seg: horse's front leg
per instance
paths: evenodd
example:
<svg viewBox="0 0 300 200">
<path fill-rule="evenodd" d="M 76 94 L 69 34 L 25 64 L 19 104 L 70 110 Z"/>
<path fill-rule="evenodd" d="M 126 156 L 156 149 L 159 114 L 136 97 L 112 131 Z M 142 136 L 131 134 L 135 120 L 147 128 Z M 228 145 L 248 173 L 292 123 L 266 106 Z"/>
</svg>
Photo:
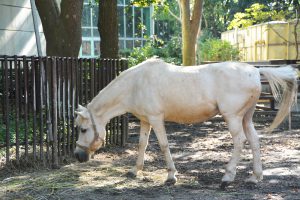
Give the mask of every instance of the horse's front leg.
<svg viewBox="0 0 300 200">
<path fill-rule="evenodd" d="M 153 128 L 159 143 L 161 150 L 164 155 L 166 161 L 168 173 L 167 181 L 166 179 L 165 184 L 170 185 L 175 184 L 177 180 L 177 179 L 175 176 L 175 175 L 177 171 L 176 169 L 173 161 L 171 155 L 165 129 L 163 118 L 159 117 L 157 118 L 153 118 L 149 121 Z"/>
<path fill-rule="evenodd" d="M 148 143 L 151 127 L 149 123 L 144 121 L 141 121 L 140 124 L 140 134 L 138 152 L 138 157 L 136 162 L 136 166 L 135 166 L 129 171 L 128 175 L 132 177 L 134 177 L 137 175 L 138 171 L 142 170 L 144 165 L 144 159 L 145 153 Z"/>
</svg>

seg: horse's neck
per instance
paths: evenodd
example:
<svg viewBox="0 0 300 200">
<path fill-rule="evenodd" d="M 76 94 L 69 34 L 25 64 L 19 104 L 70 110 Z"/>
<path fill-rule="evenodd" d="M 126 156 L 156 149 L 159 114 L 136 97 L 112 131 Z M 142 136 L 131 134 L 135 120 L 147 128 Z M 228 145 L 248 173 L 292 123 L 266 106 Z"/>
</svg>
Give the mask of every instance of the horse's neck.
<svg viewBox="0 0 300 200">
<path fill-rule="evenodd" d="M 104 123 L 106 123 L 112 118 L 125 113 L 126 112 L 126 108 L 125 108 L 123 103 L 124 99 L 127 95 L 123 95 L 125 94 L 124 88 L 122 84 L 121 84 L 117 82 L 121 80 L 116 80 L 110 84 L 106 87 L 89 103 L 88 107 L 91 112 L 93 112 L 93 115 Z"/>
</svg>

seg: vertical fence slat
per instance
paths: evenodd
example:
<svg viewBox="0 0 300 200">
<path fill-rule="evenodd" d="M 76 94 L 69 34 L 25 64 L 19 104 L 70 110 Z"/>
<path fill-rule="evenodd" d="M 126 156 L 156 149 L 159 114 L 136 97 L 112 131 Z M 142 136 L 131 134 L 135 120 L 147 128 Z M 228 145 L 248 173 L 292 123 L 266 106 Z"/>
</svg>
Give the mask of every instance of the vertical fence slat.
<svg viewBox="0 0 300 200">
<path fill-rule="evenodd" d="M 15 76 L 15 103 L 16 101 L 15 110 L 16 115 L 15 117 L 16 123 L 15 121 L 15 126 L 16 132 L 15 130 L 16 135 L 15 139 L 16 147 L 16 160 L 18 165 L 19 163 L 20 155 L 19 132 L 19 124 L 20 112 L 19 108 L 20 104 L 19 97 L 19 70 L 20 70 L 17 59 L 17 56 L 14 56 L 14 60 Z"/>
<path fill-rule="evenodd" d="M 74 73 L 75 69 L 74 64 L 74 60 L 72 57 L 70 60 L 70 93 L 70 122 L 69 126 L 71 126 L 71 139 L 70 137 L 71 145 L 71 150 L 70 155 L 72 154 L 71 152 L 73 152 L 75 147 L 74 138 L 75 131 L 74 126 L 74 102 L 75 104 L 74 97 L 75 99 L 74 92 Z"/>
<path fill-rule="evenodd" d="M 40 160 L 44 162 L 44 141 L 44 118 L 43 111 L 44 97 L 43 99 L 44 93 L 44 75 L 45 77 L 44 70 L 44 64 L 41 56 L 38 60 L 39 72 L 39 93 L 40 91 L 39 98 L 39 124 L 39 134 L 40 155 Z"/>
<path fill-rule="evenodd" d="M 117 123 L 116 121 L 117 125 L 117 129 L 116 133 L 117 137 L 116 145 L 120 145 L 122 142 L 121 143 L 121 138 L 120 131 L 121 133 L 120 128 L 121 128 L 120 125 L 120 121 L 121 117 L 119 115 L 117 118 Z M 120 72 L 120 66 L 121 64 L 119 59 L 117 60 L 116 61 L 116 76 L 119 76 Z"/>
<path fill-rule="evenodd" d="M 5 134 L 6 140 L 6 163 L 8 163 L 10 159 L 10 131 L 9 133 L 10 127 L 9 122 L 10 124 L 9 117 L 9 97 L 9 88 L 8 71 L 8 63 L 7 56 L 4 56 L 4 69 L 5 93 L 4 92 L 5 100 L 5 106 L 6 104 L 5 111 L 5 120 L 6 130 Z"/>
<path fill-rule="evenodd" d="M 90 102 L 92 98 L 93 99 L 95 95 L 95 71 L 94 73 L 95 68 L 95 64 L 94 59 L 90 59 L 90 68 L 89 66 L 90 70 L 90 93 L 89 100 Z"/>
<path fill-rule="evenodd" d="M 51 75 L 52 81 L 51 89 L 52 97 L 52 120 L 53 142 L 52 151 L 53 167 L 56 168 L 59 166 L 58 163 L 58 151 L 57 124 L 57 78 L 57 74 L 56 69 L 57 71 L 56 59 L 52 57 L 51 60 L 52 68 L 51 66 L 52 71 Z"/>
<path fill-rule="evenodd" d="M 66 99 L 67 119 L 67 153 L 70 154 L 71 152 L 71 147 L 70 143 L 71 139 L 70 120 L 70 88 L 71 90 L 70 86 L 71 76 L 70 77 L 71 71 L 70 66 L 71 68 L 71 66 L 69 58 L 67 58 L 66 73 L 67 71 L 66 78 L 67 82 Z"/>
<path fill-rule="evenodd" d="M 79 104 L 83 104 L 83 61 L 81 58 L 79 61 L 79 73 L 78 77 L 79 83 L 78 90 L 79 88 Z"/>
<path fill-rule="evenodd" d="M 122 114 L 122 123 L 121 128 L 122 126 L 121 130 L 122 128 L 122 140 L 121 145 L 124 146 L 128 137 L 128 119 L 125 113 L 123 116 Z M 127 69 L 128 65 L 127 61 L 123 59 L 121 61 L 121 70 L 124 71 Z"/>
<path fill-rule="evenodd" d="M 109 78 L 109 80 L 108 78 L 109 82 L 111 82 L 113 78 L 113 63 L 111 59 L 108 59 L 108 74 L 107 74 Z M 109 132 L 110 132 L 109 136 L 109 140 L 110 144 L 113 144 L 113 127 L 114 119 L 111 119 L 109 123 Z"/>
<path fill-rule="evenodd" d="M 46 140 L 46 151 L 47 161 L 50 162 L 50 156 L 51 158 L 50 151 L 50 142 L 52 142 L 52 127 L 51 122 L 50 97 L 50 92 L 49 85 L 51 85 L 51 65 L 49 57 L 46 57 L 45 60 L 45 72 L 46 76 L 45 85 L 45 93 L 46 103 L 45 107 L 46 115 L 46 135 L 47 133 Z"/>
<path fill-rule="evenodd" d="M 89 79 L 88 70 L 88 65 L 89 63 L 87 59 L 84 59 L 84 63 L 83 67 L 84 73 L 84 78 L 85 94 L 85 99 L 84 104 L 86 105 L 88 103 L 89 99 L 89 84 L 88 77 Z"/>
<path fill-rule="evenodd" d="M 25 105 L 24 112 L 25 128 L 24 132 L 25 138 L 25 158 L 27 162 L 28 160 L 28 153 L 29 149 L 28 138 L 28 64 L 25 56 L 23 56 L 23 60 L 24 74 L 24 83 L 25 87 L 24 88 L 24 97 L 25 102 L 24 107 Z"/>
<path fill-rule="evenodd" d="M 31 57 L 31 68 L 32 78 L 31 83 L 32 89 L 31 93 L 32 91 L 31 97 L 32 103 L 33 121 L 33 128 L 32 126 L 33 134 L 33 156 L 34 162 L 36 159 L 36 75 L 36 70 L 35 61 L 34 57 Z"/>
<path fill-rule="evenodd" d="M 64 145 L 61 139 L 62 137 L 63 128 L 62 117 L 62 103 L 61 105 L 62 99 L 62 75 L 61 71 L 62 67 L 62 60 L 61 58 L 57 58 L 56 61 L 57 70 L 56 71 L 57 89 L 57 116 L 58 120 L 57 125 L 58 130 L 57 131 L 57 139 L 58 137 L 57 145 L 58 157 L 62 157 L 63 155 L 63 154 L 62 150 Z"/>
<path fill-rule="evenodd" d="M 62 155 L 66 156 L 66 134 L 65 130 L 66 126 L 66 91 L 67 87 L 66 82 L 66 62 L 67 62 L 65 58 L 62 58 L 62 63 L 61 67 L 62 67 L 61 71 L 62 87 L 62 125 L 62 141 L 63 145 L 62 150 Z"/>
</svg>

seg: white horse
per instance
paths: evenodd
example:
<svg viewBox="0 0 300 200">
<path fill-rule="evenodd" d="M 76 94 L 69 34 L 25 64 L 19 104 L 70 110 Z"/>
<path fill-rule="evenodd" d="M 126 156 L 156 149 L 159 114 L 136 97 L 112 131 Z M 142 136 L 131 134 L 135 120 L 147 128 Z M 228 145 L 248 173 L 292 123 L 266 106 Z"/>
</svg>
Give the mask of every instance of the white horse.
<svg viewBox="0 0 300 200">
<path fill-rule="evenodd" d="M 150 59 L 125 71 L 100 92 L 86 107 L 79 106 L 77 113 L 76 123 L 81 129 L 75 151 L 76 158 L 81 162 L 89 161 L 89 156 L 104 144 L 106 134 L 105 127 L 109 120 L 114 117 L 129 112 L 141 120 L 138 156 L 135 167 L 129 172 L 135 176 L 143 168 L 145 151 L 147 146 L 151 127 L 153 128 L 166 161 L 168 172 L 166 184 L 174 184 L 176 180 L 176 169 L 170 153 L 164 122 L 169 121 L 181 123 L 195 123 L 202 122 L 211 118 L 218 114 L 222 115 L 226 122 L 233 139 L 234 149 L 222 180 L 222 187 L 234 180 L 236 173 L 236 168 L 244 142 L 248 138 L 253 154 L 253 175 L 245 181 L 255 182 L 263 179 L 259 140 L 252 121 L 252 117 L 261 91 L 260 74 L 264 75 L 269 81 L 273 93 L 277 99 L 281 100 L 279 110 L 270 128 L 270 132 L 283 121 L 296 99 L 297 89 L 297 73 L 292 67 L 268 68 L 256 68 L 248 64 L 235 62 L 228 62 L 196 66 L 182 67 L 166 63 L 158 59 Z M 282 89 L 283 94 L 279 93 Z"/>
</svg>

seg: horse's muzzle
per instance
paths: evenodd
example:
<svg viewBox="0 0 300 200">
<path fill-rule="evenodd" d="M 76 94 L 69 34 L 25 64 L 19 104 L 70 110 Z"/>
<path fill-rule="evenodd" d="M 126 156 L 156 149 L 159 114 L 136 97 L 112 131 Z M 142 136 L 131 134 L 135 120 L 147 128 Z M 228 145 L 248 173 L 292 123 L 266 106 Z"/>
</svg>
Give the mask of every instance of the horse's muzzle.
<svg viewBox="0 0 300 200">
<path fill-rule="evenodd" d="M 84 151 L 75 151 L 74 153 L 75 157 L 78 161 L 82 163 L 83 162 L 87 162 L 89 160 L 89 156 L 88 153 L 87 153 Z"/>
</svg>

